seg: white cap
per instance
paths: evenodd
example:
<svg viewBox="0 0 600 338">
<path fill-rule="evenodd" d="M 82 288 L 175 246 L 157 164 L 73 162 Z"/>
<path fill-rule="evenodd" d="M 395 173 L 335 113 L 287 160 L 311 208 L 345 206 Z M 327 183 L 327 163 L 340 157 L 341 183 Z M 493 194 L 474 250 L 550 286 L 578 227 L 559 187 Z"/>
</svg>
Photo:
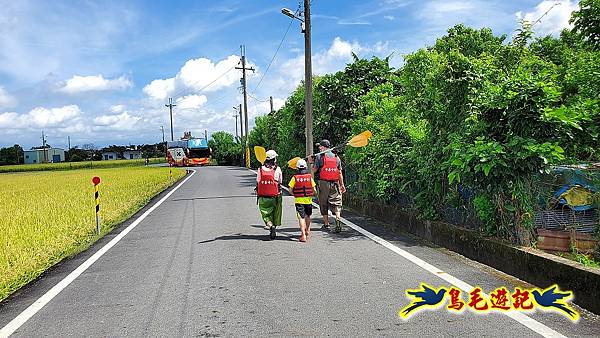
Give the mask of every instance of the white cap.
<svg viewBox="0 0 600 338">
<path fill-rule="evenodd" d="M 268 150 L 266 153 L 266 159 L 269 160 L 276 158 L 279 155 L 273 150 Z"/>
<path fill-rule="evenodd" d="M 296 167 L 299 169 L 303 169 L 307 168 L 307 162 L 303 159 L 301 159 L 297 161 Z"/>
</svg>

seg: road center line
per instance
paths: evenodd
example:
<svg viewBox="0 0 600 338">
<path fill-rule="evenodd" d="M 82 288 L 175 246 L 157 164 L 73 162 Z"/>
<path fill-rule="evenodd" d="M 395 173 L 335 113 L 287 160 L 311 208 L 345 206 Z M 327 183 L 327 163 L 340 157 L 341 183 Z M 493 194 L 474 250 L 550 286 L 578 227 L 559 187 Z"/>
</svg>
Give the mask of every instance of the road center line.
<svg viewBox="0 0 600 338">
<path fill-rule="evenodd" d="M 466 292 L 470 292 L 473 288 L 471 285 L 449 274 L 406 251 L 400 248 L 380 237 L 364 229 L 345 218 L 341 217 L 342 222 L 351 228 L 377 243 L 401 256 L 420 267 Z M 500 312 L 502 313 L 533 331 L 545 337 L 552 338 L 567 338 L 564 335 L 520 312 L 514 311 L 508 312 Z M 313 202 L 313 206 L 319 208 L 318 204 Z M 289 192 L 288 188 L 282 186 L 282 188 Z M 258 174 L 253 169 L 249 171 Z M 485 296 L 489 297 L 486 293 L 481 293 Z M 328 215 L 332 216 L 331 211 Z"/>
<path fill-rule="evenodd" d="M 151 213 L 170 197 L 173 193 L 189 180 L 197 171 L 192 170 L 192 173 L 151 207 L 142 214 L 132 223 L 114 238 L 91 256 L 73 271 L 38 299 L 0 330 L 0 338 L 4 338 L 8 337 L 12 334 L 24 324 L 78 277 L 124 237 L 147 217 Z"/>
</svg>

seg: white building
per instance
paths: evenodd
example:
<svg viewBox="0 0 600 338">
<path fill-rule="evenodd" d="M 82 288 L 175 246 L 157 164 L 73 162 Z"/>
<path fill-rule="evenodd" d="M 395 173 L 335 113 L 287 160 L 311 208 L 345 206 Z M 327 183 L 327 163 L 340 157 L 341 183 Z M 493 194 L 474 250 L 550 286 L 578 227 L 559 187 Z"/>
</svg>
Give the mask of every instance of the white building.
<svg viewBox="0 0 600 338">
<path fill-rule="evenodd" d="M 118 159 L 118 154 L 117 152 L 105 151 L 107 152 L 102 152 L 102 160 L 114 160 Z"/>
<path fill-rule="evenodd" d="M 47 149 L 42 149 L 24 150 L 24 164 L 49 163 L 54 163 L 61 162 L 65 161 L 65 153 L 64 149 L 56 148 L 45 148 Z"/>
<path fill-rule="evenodd" d="M 140 150 L 125 150 L 123 153 L 123 158 L 126 159 L 141 159 L 142 157 L 142 151 Z"/>
</svg>

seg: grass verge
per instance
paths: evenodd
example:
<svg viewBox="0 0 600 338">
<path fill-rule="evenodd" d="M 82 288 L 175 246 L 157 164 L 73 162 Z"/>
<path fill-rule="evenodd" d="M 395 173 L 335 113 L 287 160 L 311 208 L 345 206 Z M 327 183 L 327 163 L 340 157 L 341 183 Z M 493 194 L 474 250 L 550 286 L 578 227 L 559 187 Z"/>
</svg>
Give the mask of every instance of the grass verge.
<svg viewBox="0 0 600 338">
<path fill-rule="evenodd" d="M 24 285 L 35 279 L 45 271 L 65 258 L 71 256 L 84 250 L 118 224 L 131 217 L 156 195 L 185 175 L 185 169 L 173 169 L 173 181 L 169 180 L 169 167 L 124 167 L 122 168 L 64 171 L 13 173 L 0 175 L 0 238 L 0 300 L 4 299 Z M 101 176 L 100 193 L 100 212 L 102 232 L 99 237 L 95 230 L 95 207 L 93 186 L 90 179 L 94 176 Z"/>
</svg>

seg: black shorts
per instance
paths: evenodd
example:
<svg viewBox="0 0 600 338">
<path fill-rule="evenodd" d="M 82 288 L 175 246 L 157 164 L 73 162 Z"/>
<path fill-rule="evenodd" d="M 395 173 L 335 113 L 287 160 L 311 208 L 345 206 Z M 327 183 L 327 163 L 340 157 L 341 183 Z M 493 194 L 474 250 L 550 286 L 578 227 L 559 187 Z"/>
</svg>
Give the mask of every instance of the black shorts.
<svg viewBox="0 0 600 338">
<path fill-rule="evenodd" d="M 312 214 L 312 204 L 295 204 L 296 211 L 299 218 L 304 218 L 308 216 L 310 217 Z"/>
</svg>

